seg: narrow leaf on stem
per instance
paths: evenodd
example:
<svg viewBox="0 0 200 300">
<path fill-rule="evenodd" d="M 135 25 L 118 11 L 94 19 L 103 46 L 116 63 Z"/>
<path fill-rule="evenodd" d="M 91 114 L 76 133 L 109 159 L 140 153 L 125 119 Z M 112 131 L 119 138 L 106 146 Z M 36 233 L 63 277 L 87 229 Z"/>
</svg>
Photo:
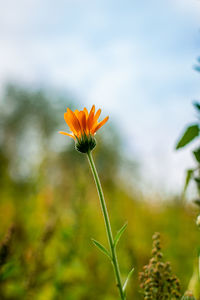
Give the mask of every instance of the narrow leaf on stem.
<svg viewBox="0 0 200 300">
<path fill-rule="evenodd" d="M 100 243 L 94 239 L 92 239 L 92 241 L 97 248 L 99 248 L 99 250 L 105 254 L 107 257 L 108 255 L 108 258 L 112 260 L 112 258 L 108 250 Z"/>
<path fill-rule="evenodd" d="M 116 247 L 118 243 L 120 238 L 125 230 L 127 226 L 127 223 L 125 223 L 122 228 L 118 231 L 114 240 L 114 247 Z"/>
<path fill-rule="evenodd" d="M 200 163 L 200 146 L 199 148 L 193 151 L 193 154 L 198 163 Z"/>
<path fill-rule="evenodd" d="M 185 182 L 184 189 L 184 193 L 185 193 L 190 182 L 190 181 L 192 178 L 194 171 L 193 169 L 188 169 L 187 172 Z"/>
<path fill-rule="evenodd" d="M 130 272 L 129 272 L 126 280 L 123 286 L 123 292 L 125 292 L 128 282 L 131 276 L 134 271 L 134 268 L 132 268 Z"/>
</svg>

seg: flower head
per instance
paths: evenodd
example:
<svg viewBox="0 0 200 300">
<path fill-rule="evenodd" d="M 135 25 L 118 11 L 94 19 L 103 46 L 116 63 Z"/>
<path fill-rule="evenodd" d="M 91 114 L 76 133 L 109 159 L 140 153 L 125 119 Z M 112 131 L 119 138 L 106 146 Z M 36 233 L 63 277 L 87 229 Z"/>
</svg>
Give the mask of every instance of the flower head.
<svg viewBox="0 0 200 300">
<path fill-rule="evenodd" d="M 77 109 L 73 112 L 71 109 L 67 108 L 67 112 L 65 113 L 64 114 L 64 118 L 71 131 L 71 133 L 69 133 L 61 131 L 59 133 L 69 136 L 75 140 L 76 142 L 76 149 L 81 152 L 86 153 L 91 150 L 96 146 L 96 142 L 94 138 L 95 133 L 107 122 L 109 117 L 108 116 L 100 122 L 98 122 L 98 119 L 101 113 L 101 109 L 98 109 L 96 113 L 95 112 L 95 106 L 93 105 L 89 113 L 87 109 L 85 108 L 81 111 L 77 110 Z"/>
</svg>

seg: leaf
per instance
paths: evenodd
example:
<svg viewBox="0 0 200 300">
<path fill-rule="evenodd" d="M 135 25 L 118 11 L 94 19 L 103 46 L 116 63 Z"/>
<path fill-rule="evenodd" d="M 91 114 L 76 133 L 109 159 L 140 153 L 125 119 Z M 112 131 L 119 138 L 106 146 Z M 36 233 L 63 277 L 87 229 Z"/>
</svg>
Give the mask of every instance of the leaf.
<svg viewBox="0 0 200 300">
<path fill-rule="evenodd" d="M 197 185 L 197 188 L 200 192 L 200 177 L 195 177 L 194 179 Z"/>
<path fill-rule="evenodd" d="M 195 177 L 194 179 L 197 185 L 197 188 L 200 195 L 200 177 Z"/>
<path fill-rule="evenodd" d="M 127 226 L 127 223 L 125 223 L 122 228 L 118 231 L 114 240 L 114 247 L 116 247 L 118 243 L 120 238 L 125 230 Z"/>
<path fill-rule="evenodd" d="M 100 243 L 94 239 L 92 239 L 92 241 L 97 248 L 99 248 L 99 250 L 109 257 L 109 259 L 113 260 L 112 259 L 112 258 L 108 250 Z"/>
<path fill-rule="evenodd" d="M 194 170 L 193 169 L 189 169 L 188 168 L 187 173 L 185 181 L 184 192 L 184 194 L 186 190 L 192 177 Z"/>
<path fill-rule="evenodd" d="M 193 151 L 193 156 L 194 154 L 195 158 L 197 161 L 198 162 L 200 163 L 200 146 L 199 148 Z"/>
<path fill-rule="evenodd" d="M 15 266 L 14 262 L 9 262 L 3 266 L 1 270 L 0 277 L 0 281 L 3 280 L 5 280 L 12 277 L 13 276 L 17 276 L 18 274 L 18 267 L 17 263 Z"/>
<path fill-rule="evenodd" d="M 193 104 L 198 111 L 200 111 L 200 103 L 199 103 L 195 101 Z"/>
<path fill-rule="evenodd" d="M 194 124 L 196 125 L 189 126 L 186 130 L 181 138 L 177 144 L 176 149 L 176 150 L 183 147 L 189 143 L 195 138 L 199 135 L 199 126 L 198 124 Z"/>
<path fill-rule="evenodd" d="M 128 282 L 131 276 L 134 271 L 134 268 L 132 268 L 130 272 L 129 272 L 125 282 L 123 286 L 123 292 L 125 292 Z"/>
<path fill-rule="evenodd" d="M 200 206 L 200 199 L 196 199 L 192 201 L 195 203 L 199 208 Z"/>
<path fill-rule="evenodd" d="M 200 177 L 195 177 L 194 179 L 199 185 L 200 183 Z"/>
</svg>

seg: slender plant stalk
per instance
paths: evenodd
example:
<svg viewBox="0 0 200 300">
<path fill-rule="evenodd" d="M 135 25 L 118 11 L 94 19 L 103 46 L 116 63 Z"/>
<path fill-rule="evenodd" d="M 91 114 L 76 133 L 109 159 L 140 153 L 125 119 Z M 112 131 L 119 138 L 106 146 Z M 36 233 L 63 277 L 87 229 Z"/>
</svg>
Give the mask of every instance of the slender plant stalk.
<svg viewBox="0 0 200 300">
<path fill-rule="evenodd" d="M 98 174 L 95 165 L 91 152 L 90 150 L 87 154 L 89 162 L 96 185 L 99 197 L 103 215 L 105 223 L 106 230 L 107 232 L 107 236 L 110 248 L 112 261 L 113 266 L 116 279 L 117 286 L 120 294 L 121 300 L 126 300 L 126 297 L 124 292 L 123 291 L 120 272 L 117 257 L 116 250 L 114 246 L 114 241 L 111 226 L 107 209 L 106 204 L 104 197 L 103 192 Z"/>
</svg>

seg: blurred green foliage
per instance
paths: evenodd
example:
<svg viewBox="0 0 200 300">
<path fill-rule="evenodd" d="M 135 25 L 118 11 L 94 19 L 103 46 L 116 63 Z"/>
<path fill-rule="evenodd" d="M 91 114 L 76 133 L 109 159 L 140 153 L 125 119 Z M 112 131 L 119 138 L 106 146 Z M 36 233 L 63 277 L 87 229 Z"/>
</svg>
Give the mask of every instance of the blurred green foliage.
<svg viewBox="0 0 200 300">
<path fill-rule="evenodd" d="M 197 114 L 197 122 L 191 125 L 188 125 L 183 134 L 179 140 L 176 146 L 177 150 L 186 146 L 195 140 L 200 137 L 200 103 L 196 102 L 194 104 Z M 186 179 L 185 178 L 184 195 L 186 191 L 191 180 L 193 180 L 194 181 L 196 185 L 199 198 L 199 199 L 196 200 L 197 205 L 199 203 L 200 205 L 200 145 L 198 145 L 192 152 L 195 160 L 196 166 L 187 170 Z"/>
<path fill-rule="evenodd" d="M 56 133 L 66 127 L 63 114 L 67 106 L 74 108 L 76 104 L 72 99 L 68 101 L 63 97 L 59 97 L 52 92 L 36 91 L 10 85 L 6 89 L 0 107 L 0 230 L 0 300 L 34 299 L 39 300 L 57 300 L 61 299 L 74 300 L 111 300 L 118 299 L 111 266 L 107 263 L 107 258 L 99 253 L 92 243 L 91 238 L 99 240 L 106 246 L 106 235 L 98 198 L 92 176 L 85 155 L 75 152 L 73 141 Z M 136 162 L 125 161 L 123 155 L 121 139 L 115 128 L 105 126 L 97 137 L 97 146 L 93 153 L 101 178 L 114 232 L 115 234 L 127 220 L 128 225 L 125 233 L 119 243 L 118 253 L 123 279 L 133 265 L 135 270 L 127 288 L 127 299 L 142 299 L 139 289 L 137 274 L 148 261 L 151 253 L 151 236 L 156 231 L 161 232 L 165 260 L 170 260 L 173 271 L 181 280 L 181 290 L 185 291 L 193 271 L 194 245 L 198 245 L 199 233 L 195 223 L 196 207 L 184 206 L 178 198 L 160 202 L 147 196 L 142 196 L 136 192 L 137 188 L 130 185 L 137 176 L 138 167 Z M 126 167 L 131 164 L 131 168 Z"/>
</svg>

